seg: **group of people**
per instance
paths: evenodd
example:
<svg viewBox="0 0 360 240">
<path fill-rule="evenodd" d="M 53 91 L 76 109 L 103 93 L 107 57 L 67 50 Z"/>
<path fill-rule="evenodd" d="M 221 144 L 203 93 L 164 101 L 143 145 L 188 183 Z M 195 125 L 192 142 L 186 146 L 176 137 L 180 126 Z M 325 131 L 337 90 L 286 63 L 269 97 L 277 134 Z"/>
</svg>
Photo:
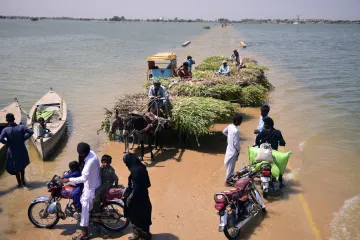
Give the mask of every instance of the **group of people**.
<svg viewBox="0 0 360 240">
<path fill-rule="evenodd" d="M 87 143 L 79 143 L 77 149 L 79 160 L 70 162 L 69 166 L 70 170 L 69 173 L 63 176 L 62 183 L 70 182 L 76 185 L 72 193 L 73 200 L 76 210 L 81 213 L 81 218 L 80 225 L 82 228 L 82 234 L 72 239 L 80 240 L 83 239 L 88 239 L 88 230 L 90 214 L 101 211 L 101 200 L 104 194 L 109 190 L 118 186 L 118 177 L 115 172 L 115 170 L 111 165 L 112 157 L 108 155 L 103 155 L 100 162 L 95 152 L 92 151 Z M 130 172 L 128 179 L 128 187 L 124 195 L 125 205 L 125 216 L 130 220 L 133 225 L 133 236 L 129 238 L 133 240 L 140 239 L 151 239 L 151 235 L 150 231 L 152 207 L 148 193 L 148 188 L 151 186 L 149 177 L 146 168 L 134 154 L 126 154 L 123 159 Z"/>
<path fill-rule="evenodd" d="M 113 167 L 111 165 L 112 157 L 108 155 L 102 155 L 101 162 L 87 143 L 79 143 L 77 147 L 78 161 L 71 161 L 69 164 L 69 171 L 63 175 L 61 182 L 64 183 L 70 182 L 75 184 L 72 193 L 73 203 L 77 212 L 81 213 L 81 218 L 80 225 L 82 229 L 81 235 L 73 238 L 79 240 L 84 239 L 88 239 L 88 231 L 90 212 L 97 212 L 101 210 L 101 200 L 105 192 L 118 185 L 118 178 Z M 133 240 L 140 239 L 151 239 L 151 235 L 150 231 L 152 207 L 147 189 L 151 186 L 149 176 L 146 168 L 134 154 L 126 154 L 123 159 L 130 172 L 128 179 L 128 188 L 124 195 L 125 201 L 125 216 L 130 220 L 133 225 L 133 236 L 129 238 Z M 25 169 L 30 162 L 28 152 L 24 142 L 31 137 L 34 132 L 30 129 L 22 125 L 16 125 L 14 114 L 8 113 L 5 118 L 9 125 L 1 131 L 0 142 L 7 146 L 6 170 L 10 175 L 15 175 L 18 183 L 18 187 L 23 187 L 27 185 L 25 178 Z"/>
<path fill-rule="evenodd" d="M 192 65 L 196 63 L 195 62 L 192 58 L 192 56 L 188 56 L 186 61 L 177 69 L 177 76 L 184 80 L 187 80 L 192 78 Z"/>
<path fill-rule="evenodd" d="M 241 70 L 240 69 L 245 67 L 243 63 L 242 62 L 242 58 L 239 54 L 237 50 L 234 50 L 232 54 L 230 56 L 231 60 L 233 61 L 237 71 Z M 227 61 L 225 59 L 222 63 L 222 64 L 219 69 L 216 73 L 218 75 L 230 76 L 230 67 Z"/>
<path fill-rule="evenodd" d="M 258 127 L 254 130 L 255 138 L 255 142 L 254 146 L 259 147 L 264 143 L 270 143 L 272 150 L 278 150 L 279 145 L 284 147 L 286 143 L 282 135 L 281 131 L 274 128 L 274 123 L 273 119 L 269 117 L 270 107 L 267 105 L 263 105 L 261 108 L 261 115 L 259 121 Z M 233 173 L 235 168 L 236 162 L 238 160 L 240 152 L 240 135 L 238 127 L 242 122 L 242 116 L 238 113 L 233 116 L 233 123 L 228 126 L 223 130 L 223 134 L 227 136 L 227 147 L 224 162 L 226 169 L 225 186 L 229 186 L 227 182 L 230 177 Z M 282 175 L 279 176 L 280 187 L 283 187 Z"/>
</svg>

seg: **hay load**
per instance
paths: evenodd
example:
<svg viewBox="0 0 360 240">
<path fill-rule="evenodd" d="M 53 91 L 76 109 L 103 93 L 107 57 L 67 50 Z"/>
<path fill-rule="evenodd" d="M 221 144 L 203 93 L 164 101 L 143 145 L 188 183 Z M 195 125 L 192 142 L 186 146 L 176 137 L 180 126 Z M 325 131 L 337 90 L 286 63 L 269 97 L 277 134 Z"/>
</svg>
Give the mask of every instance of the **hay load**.
<svg viewBox="0 0 360 240">
<path fill-rule="evenodd" d="M 173 128 L 178 131 L 185 132 L 196 137 L 199 137 L 208 134 L 212 126 L 216 123 L 228 120 L 236 111 L 239 105 L 225 101 L 204 97 L 176 97 L 171 100 L 173 108 L 172 111 L 172 118 Z M 146 111 L 148 100 L 147 94 L 143 93 L 133 94 L 126 95 L 118 99 L 112 111 L 118 110 L 121 115 L 126 116 L 129 112 L 136 111 L 141 113 Z M 99 131 L 102 130 L 107 133 L 110 139 L 114 139 L 114 137 L 110 132 L 110 119 L 111 115 L 108 111 Z"/>
<path fill-rule="evenodd" d="M 200 64 L 196 68 L 193 73 L 193 80 L 182 81 L 176 78 L 160 79 L 162 85 L 167 89 L 168 93 L 172 96 L 204 97 L 208 97 L 240 104 L 242 107 L 253 106 L 259 106 L 267 99 L 267 95 L 272 86 L 270 82 L 267 79 L 264 72 L 267 68 L 258 64 L 255 59 L 244 57 L 243 62 L 246 68 L 243 68 L 238 72 L 232 64 L 231 69 L 231 76 L 217 76 L 215 73 L 224 60 L 229 61 L 230 59 L 226 57 L 213 56 L 207 58 Z M 148 81 L 145 84 L 145 88 L 148 89 L 152 83 Z"/>
<path fill-rule="evenodd" d="M 172 106 L 172 125 L 175 130 L 181 132 L 185 132 L 196 137 L 198 137 L 209 134 L 213 125 L 220 122 L 228 121 L 240 106 L 258 106 L 262 104 L 267 100 L 268 94 L 272 87 L 271 83 L 267 80 L 265 73 L 266 67 L 259 65 L 255 59 L 244 57 L 243 62 L 246 67 L 237 72 L 234 65 L 229 63 L 231 70 L 231 76 L 218 76 L 215 74 L 224 60 L 231 61 L 226 57 L 213 56 L 205 59 L 202 63 L 197 66 L 193 72 L 193 79 L 185 81 L 175 78 L 159 79 L 170 95 Z M 147 111 L 148 99 L 148 90 L 152 82 L 148 80 L 144 85 L 144 93 L 126 95 L 118 99 L 113 109 L 117 109 L 122 115 L 126 115 L 130 112 L 134 111 L 143 112 Z M 110 139 L 114 137 L 109 133 L 110 129 L 110 114 L 108 111 L 102 124 L 101 129 L 107 133 Z"/>
</svg>

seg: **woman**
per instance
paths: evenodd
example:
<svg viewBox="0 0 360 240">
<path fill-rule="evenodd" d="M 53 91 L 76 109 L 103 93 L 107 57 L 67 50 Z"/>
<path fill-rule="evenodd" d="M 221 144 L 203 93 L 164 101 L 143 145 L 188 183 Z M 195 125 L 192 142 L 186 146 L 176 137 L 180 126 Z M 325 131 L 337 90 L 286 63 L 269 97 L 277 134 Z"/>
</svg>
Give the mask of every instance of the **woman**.
<svg viewBox="0 0 360 240">
<path fill-rule="evenodd" d="M 130 153 L 124 156 L 123 160 L 130 172 L 130 176 L 128 178 L 128 187 L 124 195 L 125 200 L 126 198 L 126 203 L 124 212 L 126 217 L 130 220 L 133 225 L 133 236 L 128 238 L 129 240 L 148 239 L 152 238 L 150 231 L 152 206 L 149 197 L 148 189 L 151 185 L 147 170 L 145 166 L 141 162 L 138 157 Z"/>
<path fill-rule="evenodd" d="M 233 61 L 235 62 L 235 66 L 236 66 L 238 71 L 242 68 L 240 67 L 244 67 L 242 65 L 242 61 L 241 57 L 238 52 L 237 50 L 234 50 L 231 56 L 230 56 Z"/>
<path fill-rule="evenodd" d="M 25 145 L 25 141 L 33 135 L 33 131 L 21 125 L 17 125 L 15 122 L 15 118 L 13 114 L 9 113 L 6 116 L 6 121 L 8 122 L 8 126 L 1 132 L 0 138 L 0 142 L 8 147 L 7 153 L 6 164 L 6 169 L 9 174 L 15 175 L 18 183 L 18 187 L 22 187 L 25 186 L 25 169 L 30 162 L 28 153 L 27 149 Z"/>
</svg>

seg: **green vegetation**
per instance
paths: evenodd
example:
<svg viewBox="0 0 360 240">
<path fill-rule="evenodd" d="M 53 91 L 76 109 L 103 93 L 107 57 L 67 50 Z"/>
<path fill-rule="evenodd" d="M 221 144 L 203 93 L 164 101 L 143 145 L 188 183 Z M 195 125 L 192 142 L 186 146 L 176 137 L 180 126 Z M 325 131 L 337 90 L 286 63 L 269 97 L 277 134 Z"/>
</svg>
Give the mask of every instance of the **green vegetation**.
<svg viewBox="0 0 360 240">
<path fill-rule="evenodd" d="M 238 106 L 229 102 L 205 97 L 176 97 L 173 101 L 172 118 L 175 129 L 193 135 L 197 137 L 208 134 L 211 128 L 215 123 L 226 120 L 229 120 L 236 111 Z"/>
<path fill-rule="evenodd" d="M 230 61 L 229 57 L 213 56 L 207 58 L 194 69 L 192 80 L 183 81 L 178 78 L 167 78 L 159 79 L 161 83 L 167 90 L 171 98 L 172 107 L 172 119 L 174 130 L 185 132 L 196 137 L 202 136 L 208 134 L 214 124 L 225 120 L 229 120 L 240 106 L 245 107 L 249 106 L 253 107 L 262 105 L 267 99 L 269 92 L 273 87 L 267 79 L 265 75 L 266 67 L 259 65 L 255 59 L 245 57 L 243 60 L 245 67 L 237 71 L 235 67 Z M 112 110 L 117 109 L 121 115 L 126 115 L 130 112 L 137 111 L 140 113 L 147 111 L 148 98 L 147 93 L 152 81 L 147 81 L 144 85 L 144 93 L 127 95 L 119 99 Z M 231 68 L 231 76 L 218 76 L 215 74 L 224 60 L 228 61 Z M 108 113 L 102 125 L 102 130 L 109 134 L 110 126 L 110 117 Z M 112 135 L 108 135 L 110 139 Z"/>
<path fill-rule="evenodd" d="M 210 29 L 211 27 L 209 26 L 205 26 L 202 28 L 206 29 Z"/>
</svg>

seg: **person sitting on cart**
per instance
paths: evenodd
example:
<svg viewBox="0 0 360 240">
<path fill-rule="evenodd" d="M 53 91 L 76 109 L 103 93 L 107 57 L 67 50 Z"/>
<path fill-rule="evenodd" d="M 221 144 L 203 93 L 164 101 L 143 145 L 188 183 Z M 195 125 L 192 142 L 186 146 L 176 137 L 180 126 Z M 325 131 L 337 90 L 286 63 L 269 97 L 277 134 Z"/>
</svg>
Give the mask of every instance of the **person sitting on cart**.
<svg viewBox="0 0 360 240">
<path fill-rule="evenodd" d="M 164 108 L 166 116 L 170 119 L 169 104 L 169 97 L 165 87 L 161 86 L 161 85 L 160 81 L 155 79 L 154 81 L 153 79 L 153 84 L 149 89 L 149 109 L 152 113 L 156 114 L 157 110 L 160 109 Z"/>
<path fill-rule="evenodd" d="M 182 79 L 187 80 L 185 79 L 190 79 L 192 78 L 192 74 L 190 69 L 189 66 L 188 62 L 184 62 L 182 66 L 177 70 L 177 75 Z"/>
</svg>

